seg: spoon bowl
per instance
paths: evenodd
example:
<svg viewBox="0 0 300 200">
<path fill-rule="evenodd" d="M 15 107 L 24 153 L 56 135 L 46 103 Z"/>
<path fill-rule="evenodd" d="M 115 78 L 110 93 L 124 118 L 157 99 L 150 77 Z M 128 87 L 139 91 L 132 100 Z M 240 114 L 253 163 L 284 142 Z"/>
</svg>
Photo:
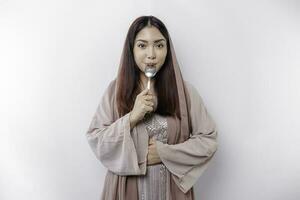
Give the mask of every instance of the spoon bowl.
<svg viewBox="0 0 300 200">
<path fill-rule="evenodd" d="M 154 77 L 156 74 L 156 68 L 154 67 L 146 66 L 145 71 L 146 72 L 144 72 L 147 77 L 150 78 Z"/>
</svg>

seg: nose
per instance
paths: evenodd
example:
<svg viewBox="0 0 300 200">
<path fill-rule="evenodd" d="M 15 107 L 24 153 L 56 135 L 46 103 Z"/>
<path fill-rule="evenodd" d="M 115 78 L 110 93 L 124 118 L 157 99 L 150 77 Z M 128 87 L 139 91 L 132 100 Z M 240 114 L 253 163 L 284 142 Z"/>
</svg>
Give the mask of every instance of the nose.
<svg viewBox="0 0 300 200">
<path fill-rule="evenodd" d="M 150 59 L 155 59 L 156 55 L 155 54 L 154 48 L 152 47 L 150 47 L 147 53 L 147 58 Z"/>
</svg>

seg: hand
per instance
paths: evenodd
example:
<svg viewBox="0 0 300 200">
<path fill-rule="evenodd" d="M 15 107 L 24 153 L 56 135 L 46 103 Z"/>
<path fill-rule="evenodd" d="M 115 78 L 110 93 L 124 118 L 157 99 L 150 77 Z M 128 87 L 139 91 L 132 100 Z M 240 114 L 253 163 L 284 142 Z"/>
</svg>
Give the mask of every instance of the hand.
<svg viewBox="0 0 300 200">
<path fill-rule="evenodd" d="M 146 88 L 145 90 L 138 94 L 135 100 L 134 106 L 130 114 L 130 118 L 131 126 L 132 127 L 138 122 L 143 119 L 146 113 L 151 112 L 153 111 L 156 100 L 155 96 Z"/>
<path fill-rule="evenodd" d="M 147 165 L 152 165 L 157 164 L 162 162 L 158 154 L 155 141 L 154 139 L 150 138 L 149 141 L 148 150 L 147 161 Z"/>
</svg>

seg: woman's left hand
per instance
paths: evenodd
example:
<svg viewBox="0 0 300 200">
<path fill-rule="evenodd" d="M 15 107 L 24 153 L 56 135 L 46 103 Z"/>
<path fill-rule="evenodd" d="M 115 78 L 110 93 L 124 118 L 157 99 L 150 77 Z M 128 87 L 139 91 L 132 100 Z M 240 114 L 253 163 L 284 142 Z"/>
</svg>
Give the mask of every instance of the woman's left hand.
<svg viewBox="0 0 300 200">
<path fill-rule="evenodd" d="M 147 165 L 152 165 L 157 164 L 162 162 L 157 152 L 156 145 L 156 144 L 153 138 L 150 138 L 149 141 L 148 150 L 147 161 Z"/>
</svg>

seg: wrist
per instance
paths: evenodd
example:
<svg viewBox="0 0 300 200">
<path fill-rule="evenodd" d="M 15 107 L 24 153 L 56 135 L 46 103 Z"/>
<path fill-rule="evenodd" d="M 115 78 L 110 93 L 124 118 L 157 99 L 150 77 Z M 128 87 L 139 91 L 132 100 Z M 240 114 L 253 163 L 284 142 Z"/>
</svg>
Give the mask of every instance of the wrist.
<svg viewBox="0 0 300 200">
<path fill-rule="evenodd" d="M 132 112 L 132 110 L 129 115 L 130 127 L 131 129 L 135 126 L 137 122 Z"/>
</svg>

